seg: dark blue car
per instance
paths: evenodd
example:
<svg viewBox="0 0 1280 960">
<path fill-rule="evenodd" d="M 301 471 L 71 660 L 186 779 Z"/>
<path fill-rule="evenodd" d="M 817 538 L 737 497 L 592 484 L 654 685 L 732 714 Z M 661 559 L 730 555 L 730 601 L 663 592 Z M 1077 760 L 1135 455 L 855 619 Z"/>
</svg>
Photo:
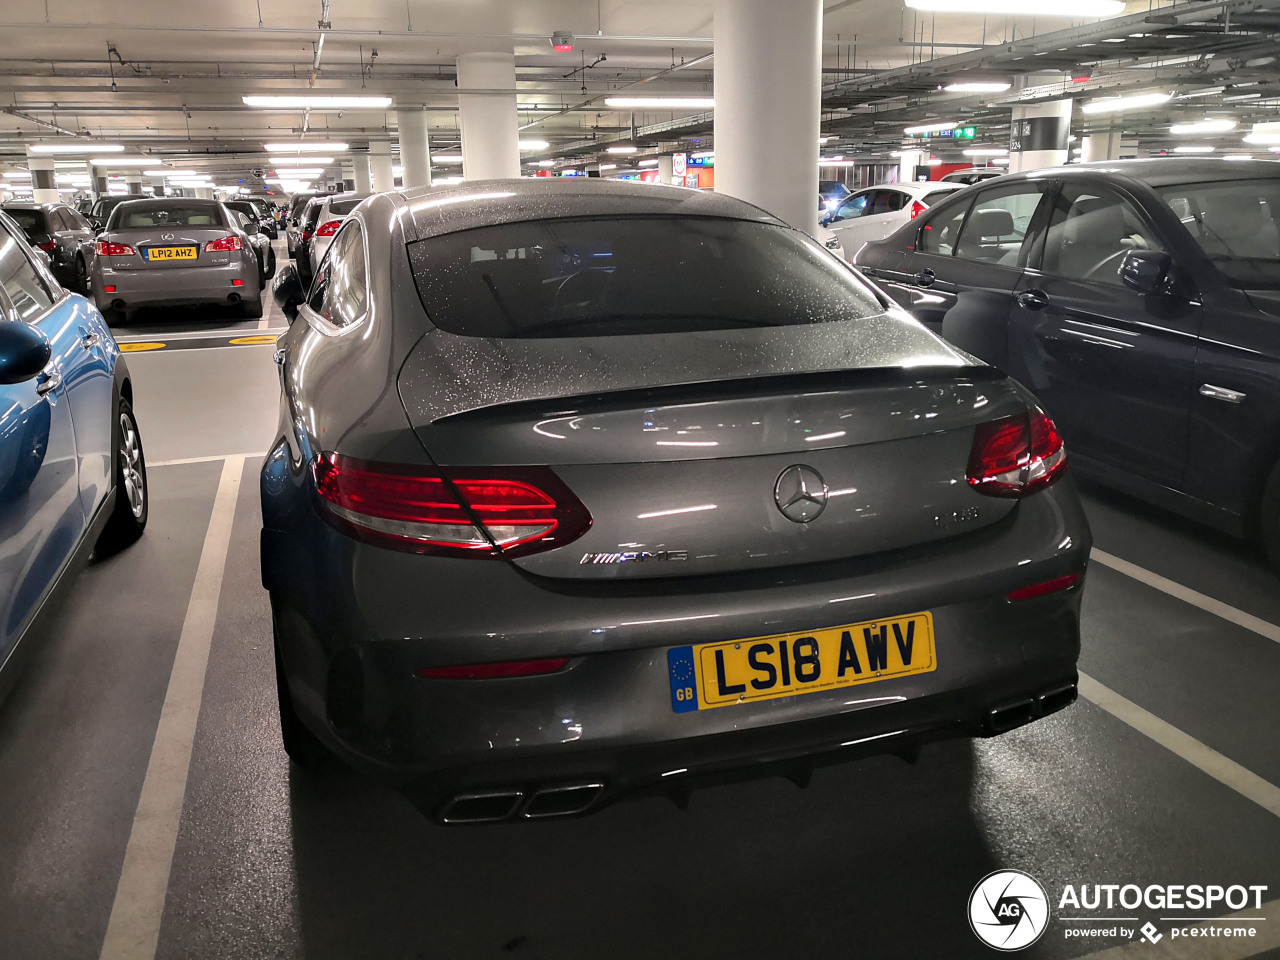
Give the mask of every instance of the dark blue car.
<svg viewBox="0 0 1280 960">
<path fill-rule="evenodd" d="M 865 245 L 854 262 L 900 303 L 959 347 L 1007 371 L 1038 395 L 1065 437 L 1074 470 L 1238 536 L 1258 536 L 1280 568 L 1280 168 L 1274 162 L 1171 158 L 1082 164 L 1007 176 L 958 192 L 886 239 Z"/>
<path fill-rule="evenodd" d="M 77 567 L 92 552 L 111 553 L 138 539 L 146 525 L 148 504 L 145 465 L 138 428 L 132 409 L 132 385 L 124 361 L 100 313 L 86 298 L 63 290 L 13 219 L 0 213 L 0 693 L 12 682 L 24 637 L 35 633 L 41 612 L 52 607 L 51 598 L 70 582 Z"/>
</svg>

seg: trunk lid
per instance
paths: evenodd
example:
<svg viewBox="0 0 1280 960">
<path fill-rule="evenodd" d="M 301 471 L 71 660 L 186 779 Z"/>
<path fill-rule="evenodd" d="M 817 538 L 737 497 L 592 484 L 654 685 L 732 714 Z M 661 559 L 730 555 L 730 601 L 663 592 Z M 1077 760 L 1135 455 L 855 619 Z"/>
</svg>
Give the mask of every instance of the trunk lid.
<svg viewBox="0 0 1280 960">
<path fill-rule="evenodd" d="M 232 234 L 232 229 L 223 225 L 195 226 L 138 227 L 114 230 L 99 239 L 128 245 L 136 251 L 134 255 L 109 257 L 112 268 L 118 270 L 164 270 L 176 267 L 225 266 L 236 253 L 227 251 L 208 252 L 204 249 L 208 242 L 222 239 Z M 195 249 L 195 258 L 171 259 L 151 259 L 151 251 L 161 248 Z"/>
<path fill-rule="evenodd" d="M 936 541 L 994 523 L 1014 504 L 977 495 L 964 480 L 975 425 L 1027 408 L 1015 386 L 991 368 L 976 365 L 907 318 L 890 315 L 866 321 L 656 336 L 501 340 L 459 337 L 434 330 L 421 339 L 400 371 L 399 388 L 413 428 L 436 463 L 443 466 L 550 465 L 593 516 L 588 533 L 563 547 L 509 560 L 531 574 L 566 579 L 623 579 L 698 575 L 822 562 Z"/>
</svg>

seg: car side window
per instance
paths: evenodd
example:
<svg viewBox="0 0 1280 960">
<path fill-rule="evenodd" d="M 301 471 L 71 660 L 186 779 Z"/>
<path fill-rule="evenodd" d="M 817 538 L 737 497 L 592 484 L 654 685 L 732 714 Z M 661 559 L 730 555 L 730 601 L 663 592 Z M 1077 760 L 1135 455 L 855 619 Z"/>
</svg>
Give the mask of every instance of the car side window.
<svg viewBox="0 0 1280 960">
<path fill-rule="evenodd" d="M 895 190 L 876 190 L 873 195 L 868 212 L 869 215 L 892 213 L 898 211 L 905 205 L 906 195 Z"/>
<path fill-rule="evenodd" d="M 1059 194 L 1047 232 L 1043 271 L 1078 281 L 1123 286 L 1118 270 L 1126 253 L 1132 250 L 1163 250 L 1152 230 L 1134 207 L 1118 193 L 1107 188 L 1067 183 Z"/>
<path fill-rule="evenodd" d="M 368 297 L 367 276 L 363 240 L 359 221 L 351 220 L 341 229 L 322 263 L 311 292 L 309 307 L 334 326 L 345 327 L 356 323 L 366 312 Z"/>
<path fill-rule="evenodd" d="M 0 285 L 12 306 L 16 319 L 32 321 L 52 305 L 55 298 L 27 256 L 25 239 L 21 244 L 5 229 L 0 228 Z"/>
<path fill-rule="evenodd" d="M 862 216 L 867 209 L 869 194 L 858 194 L 842 202 L 836 209 L 832 218 L 832 222 L 854 219 Z"/>
<path fill-rule="evenodd" d="M 966 201 L 960 201 L 937 209 L 923 226 L 919 246 L 920 252 L 942 256 L 953 256 L 961 228 L 971 203 Z"/>
<path fill-rule="evenodd" d="M 1032 220 L 1044 194 L 1045 186 L 1039 180 L 990 188 L 977 195 L 971 211 L 962 228 L 954 252 L 955 257 L 1017 267 L 1020 252 Z"/>
</svg>

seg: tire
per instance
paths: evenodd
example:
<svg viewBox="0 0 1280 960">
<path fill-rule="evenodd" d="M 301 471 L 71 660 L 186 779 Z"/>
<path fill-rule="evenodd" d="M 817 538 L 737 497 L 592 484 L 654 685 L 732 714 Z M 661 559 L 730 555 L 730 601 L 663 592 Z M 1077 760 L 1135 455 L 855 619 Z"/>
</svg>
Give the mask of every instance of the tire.
<svg viewBox="0 0 1280 960">
<path fill-rule="evenodd" d="M 136 419 L 129 402 L 122 397 L 119 402 L 114 429 L 113 451 L 116 497 L 112 512 L 95 545 L 95 554 L 100 557 L 116 553 L 138 540 L 146 528 L 149 511 L 149 492 L 146 474 L 145 457 Z"/>
<path fill-rule="evenodd" d="M 75 270 L 77 282 L 76 292 L 80 293 L 86 296 L 90 296 L 90 279 L 88 266 L 83 257 L 78 255 L 75 261 Z"/>
<path fill-rule="evenodd" d="M 273 247 L 268 247 L 268 254 L 267 266 L 263 285 L 265 288 L 265 281 L 271 279 L 275 275 L 277 268 L 277 258 Z"/>
<path fill-rule="evenodd" d="M 291 761 L 303 769 L 315 770 L 324 766 L 329 762 L 329 752 L 320 740 L 306 726 L 297 713 L 293 703 L 279 648 L 279 627 L 273 610 L 274 655 L 276 676 L 276 685 L 282 744 Z"/>
<path fill-rule="evenodd" d="M 252 301 L 244 300 L 239 304 L 239 316 L 244 319 L 260 319 L 263 315 L 263 308 L 262 299 Z"/>
<path fill-rule="evenodd" d="M 1260 534 L 1263 545 L 1274 569 L 1280 575 L 1280 464 L 1273 470 L 1264 488 L 1260 509 Z"/>
</svg>

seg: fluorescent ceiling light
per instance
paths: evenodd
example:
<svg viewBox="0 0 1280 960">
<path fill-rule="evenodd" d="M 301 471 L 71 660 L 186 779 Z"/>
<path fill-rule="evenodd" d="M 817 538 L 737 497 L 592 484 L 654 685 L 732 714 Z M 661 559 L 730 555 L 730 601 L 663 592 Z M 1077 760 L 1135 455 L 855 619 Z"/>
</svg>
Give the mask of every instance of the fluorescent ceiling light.
<svg viewBox="0 0 1280 960">
<path fill-rule="evenodd" d="M 264 149 L 270 152 L 290 153 L 319 152 L 343 152 L 349 149 L 349 144 L 342 142 L 318 142 L 292 141 L 288 142 L 263 144 Z"/>
<path fill-rule="evenodd" d="M 328 110 L 358 109 L 362 108 L 375 109 L 385 108 L 393 102 L 390 96 L 369 96 L 363 95 L 347 96 L 299 95 L 250 95 L 242 97 L 242 101 L 246 106 L 258 108 Z"/>
<path fill-rule="evenodd" d="M 35 143 L 28 148 L 31 153 L 40 154 L 88 154 L 111 153 L 124 152 L 125 146 L 116 144 L 74 143 Z"/>
<path fill-rule="evenodd" d="M 960 125 L 956 122 L 936 122 L 927 124 L 912 126 L 903 129 L 904 134 L 920 134 L 938 132 L 954 129 Z"/>
<path fill-rule="evenodd" d="M 637 152 L 637 146 L 612 146 L 607 148 L 607 152 L 611 154 L 631 154 Z"/>
<path fill-rule="evenodd" d="M 549 148 L 549 142 L 542 140 L 519 140 L 518 145 L 520 150 L 542 150 Z"/>
<path fill-rule="evenodd" d="M 30 172 L 22 171 L 10 171 L 3 174 L 4 177 L 10 179 L 16 179 L 29 180 L 33 178 Z"/>
<path fill-rule="evenodd" d="M 1251 154 L 1230 154 L 1222 156 L 1222 159 L 1230 161 L 1245 161 L 1254 159 Z"/>
<path fill-rule="evenodd" d="M 1125 5 L 1121 0 L 1019 0 L 906 0 L 905 5 L 909 8 L 929 12 L 1049 16 L 1074 18 L 1098 18 L 1114 16 L 1124 11 Z"/>
<path fill-rule="evenodd" d="M 702 159 L 714 157 L 714 151 L 701 151 L 690 154 L 690 157 L 694 159 Z M 836 138 L 828 138 L 832 140 Z"/>
<path fill-rule="evenodd" d="M 151 177 L 167 177 L 172 175 L 176 172 L 171 169 L 154 169 L 152 170 L 145 170 L 142 172 L 144 176 Z"/>
<path fill-rule="evenodd" d="M 972 148 L 963 150 L 963 154 L 967 156 L 976 156 L 980 157 L 989 156 L 1006 156 L 1010 152 L 1005 148 Z"/>
<path fill-rule="evenodd" d="M 1196 122 L 1175 124 L 1170 127 L 1170 132 L 1176 135 L 1221 133 L 1233 130 L 1237 126 L 1236 121 L 1228 119 L 1207 119 Z"/>
<path fill-rule="evenodd" d="M 460 154 L 435 154 L 431 156 L 432 163 L 454 164 L 463 162 L 463 156 Z"/>
<path fill-rule="evenodd" d="M 1280 123 L 1274 122 L 1260 122 L 1252 125 L 1251 133 L 1243 138 L 1246 143 L 1263 145 L 1280 143 Z"/>
<path fill-rule="evenodd" d="M 1180 154 L 1202 154 L 1214 152 L 1215 148 L 1209 145 L 1187 145 L 1175 147 L 1173 152 Z"/>
<path fill-rule="evenodd" d="M 1224 92 L 1225 87 L 1221 86 L 1202 88 L 1179 95 L 1177 99 L 1185 99 L 1216 95 Z"/>
<path fill-rule="evenodd" d="M 95 166 L 120 167 L 135 167 L 148 166 L 157 162 L 155 158 L 147 157 L 122 157 L 118 158 L 106 157 L 94 157 L 87 162 Z"/>
<path fill-rule="evenodd" d="M 662 109 L 703 108 L 708 109 L 714 107 L 714 97 L 669 97 L 653 96 L 651 97 L 609 97 L 605 99 L 606 106 L 618 108 L 647 108 Z"/>
<path fill-rule="evenodd" d="M 617 164 L 607 163 L 599 165 L 599 169 L 602 171 L 612 170 L 617 168 Z"/>
<path fill-rule="evenodd" d="M 829 155 L 819 157 L 819 163 L 820 165 L 828 161 L 840 161 L 844 159 L 844 155 Z"/>
<path fill-rule="evenodd" d="M 335 158 L 331 156 L 316 156 L 306 155 L 308 156 L 286 157 L 288 156 L 272 157 L 268 158 L 270 163 L 277 166 L 288 165 L 300 165 L 329 164 L 333 163 Z"/>
<path fill-rule="evenodd" d="M 1006 166 L 1010 163 L 1009 158 L 996 158 L 991 161 L 991 165 Z"/>
<path fill-rule="evenodd" d="M 323 167 L 316 166 L 303 168 L 293 167 L 281 169 L 277 169 L 272 171 L 278 175 L 298 177 L 316 177 L 321 175 L 324 171 Z"/>
<path fill-rule="evenodd" d="M 1167 102 L 1172 98 L 1170 93 L 1148 93 L 1122 97 L 1111 98 L 1089 102 L 1082 107 L 1082 112 L 1086 114 L 1096 114 L 1118 112 L 1156 106 Z"/>
<path fill-rule="evenodd" d="M 1249 94 L 1231 96 L 1225 96 L 1222 98 L 1224 103 L 1227 102 L 1234 102 L 1247 100 L 1260 99 L 1262 94 L 1256 93 L 1251 93 Z"/>
<path fill-rule="evenodd" d="M 1007 91 L 1012 85 L 1008 82 L 978 82 L 959 82 L 950 84 L 944 87 L 944 92 L 961 93 L 995 93 Z"/>
<path fill-rule="evenodd" d="M 643 167 L 656 166 L 658 165 L 659 161 L 656 157 L 651 159 L 645 159 L 639 161 L 638 165 Z"/>
<path fill-rule="evenodd" d="M 820 145 L 826 144 L 828 141 L 839 138 L 835 136 L 821 136 L 818 139 L 819 146 Z"/>
<path fill-rule="evenodd" d="M 818 166 L 845 167 L 854 165 L 857 161 L 851 160 L 818 160 Z"/>
<path fill-rule="evenodd" d="M 536 165 L 542 167 L 553 167 L 557 161 L 547 159 L 549 160 L 544 160 L 536 161 Z M 658 162 L 655 159 L 654 163 Z M 642 160 L 642 165 L 644 162 Z"/>
</svg>

